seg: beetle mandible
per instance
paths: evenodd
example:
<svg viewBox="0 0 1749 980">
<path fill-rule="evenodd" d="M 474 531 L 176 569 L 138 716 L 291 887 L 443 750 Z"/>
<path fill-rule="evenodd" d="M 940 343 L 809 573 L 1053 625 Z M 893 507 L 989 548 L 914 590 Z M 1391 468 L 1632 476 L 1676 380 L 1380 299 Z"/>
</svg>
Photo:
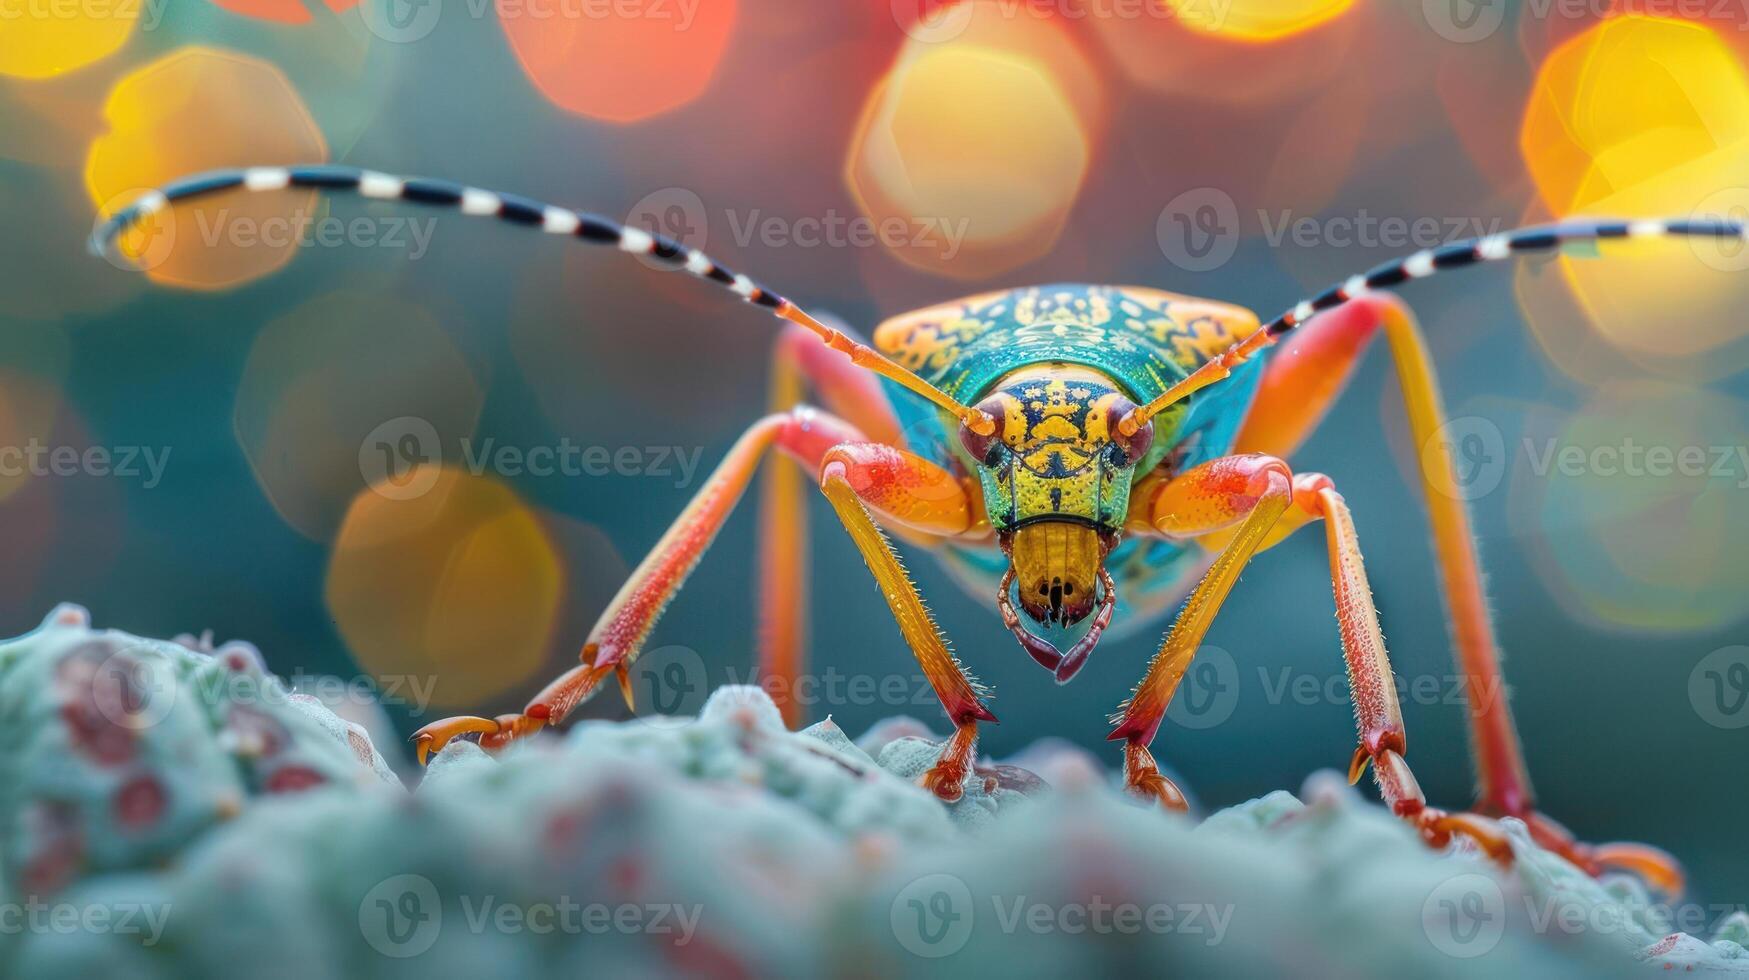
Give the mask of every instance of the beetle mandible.
<svg viewBox="0 0 1749 980">
<path fill-rule="evenodd" d="M 1186 800 L 1148 751 L 1182 675 L 1247 561 L 1309 523 L 1324 521 L 1337 616 L 1359 735 L 1348 773 L 1357 781 L 1370 764 L 1383 801 L 1437 847 L 1462 833 L 1498 859 L 1510 858 L 1510 842 L 1492 816 L 1523 818 L 1537 841 L 1591 872 L 1625 867 L 1667 888 L 1680 887 L 1681 871 L 1667 854 L 1642 844 L 1584 845 L 1537 809 L 1508 703 L 1468 518 L 1446 450 L 1421 453 L 1422 478 L 1459 671 L 1465 682 L 1480 795 L 1470 813 L 1428 806 L 1404 757 L 1407 738 L 1351 512 L 1328 476 L 1291 470 L 1286 461 L 1324 416 L 1373 337 L 1386 336 L 1417 445 L 1437 445 L 1445 413 L 1422 333 L 1405 306 L 1382 291 L 1438 272 L 1591 240 L 1680 236 L 1744 238 L 1743 224 L 1727 220 L 1574 220 L 1500 233 L 1423 251 L 1352 277 L 1266 323 L 1242 307 L 1141 287 L 1059 284 L 985 293 L 893 318 L 876 328 L 870 344 L 813 317 L 794 302 L 672 239 L 597 216 L 454 183 L 323 164 L 208 171 L 144 194 L 98 227 L 92 248 L 106 254 L 121 234 L 176 201 L 227 191 L 308 188 L 447 207 L 641 255 L 722 285 L 788 322 L 775 347 L 774 386 L 789 404 L 751 425 L 603 612 L 572 667 L 511 716 L 445 718 L 415 733 L 420 760 L 465 733 L 494 749 L 560 721 L 613 677 L 630 703 L 628 666 L 772 449 L 807 468 L 864 558 L 954 729 L 920 783 L 946 801 L 958 800 L 973 771 L 978 723 L 995 721 L 983 688 L 958 662 L 900 562 L 887 534 L 930 549 L 976 594 L 988 597 L 1027 654 L 1064 683 L 1086 662 L 1123 603 L 1132 626 L 1184 603 L 1138 685 L 1112 718 L 1129 790 L 1180 811 Z M 771 623 L 760 666 L 776 691 L 789 691 L 802 667 L 798 558 L 766 546 L 767 586 L 760 603 Z M 798 470 L 779 464 L 767 474 L 764 540 L 769 545 L 800 539 Z M 808 388 L 833 411 L 802 403 Z M 800 706 L 782 704 L 792 724 Z"/>
</svg>

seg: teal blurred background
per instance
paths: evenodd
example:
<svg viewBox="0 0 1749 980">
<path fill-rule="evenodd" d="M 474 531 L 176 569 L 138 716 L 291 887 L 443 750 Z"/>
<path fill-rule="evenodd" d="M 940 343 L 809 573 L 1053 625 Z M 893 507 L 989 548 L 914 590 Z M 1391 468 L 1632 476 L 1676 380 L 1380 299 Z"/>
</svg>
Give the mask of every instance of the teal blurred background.
<svg viewBox="0 0 1749 980">
<path fill-rule="evenodd" d="M 865 331 L 887 316 L 989 288 L 1065 280 L 1136 283 L 1240 302 L 1267 316 L 1384 258 L 1559 213 L 1741 213 L 1749 198 L 1749 25 L 1509 4 L 1224 0 L 939 4 L 546 0 L 304 5 L 291 0 L 161 0 L 123 18 L 77 5 L 0 25 L 0 450 L 0 621 L 0 634 L 26 632 L 59 600 L 88 604 L 97 623 L 152 636 L 201 631 L 254 641 L 284 675 L 336 675 L 385 692 L 404 731 L 447 713 L 511 710 L 570 663 L 596 614 L 745 425 L 764 411 L 772 320 L 694 281 L 496 223 L 345 199 L 225 198 L 143 245 L 144 276 L 86 255 L 96 214 L 188 169 L 320 159 L 459 180 L 654 225 Z M 1742 833 L 1748 755 L 1749 422 L 1741 256 L 1652 245 L 1436 279 L 1409 289 L 1441 371 L 1531 769 L 1545 809 L 1585 838 L 1652 840 L 1686 861 L 1701 898 L 1742 900 L 1749 873 Z M 1269 551 L 1243 577 L 1155 750 L 1208 805 L 1239 801 L 1346 762 L 1354 741 L 1320 533 Z M 1387 356 L 1375 352 L 1295 466 L 1331 473 L 1355 510 L 1404 698 L 1413 765 L 1433 801 L 1460 807 L 1470 795 L 1462 720 L 1407 428 Z M 1058 687 L 1023 655 L 992 610 L 919 555 L 909 564 L 963 660 L 997 692 L 983 747 L 1000 756 L 1052 735 L 1104 752 L 1105 718 L 1137 680 L 1165 622 L 1107 641 L 1073 685 Z M 852 733 L 896 712 L 941 721 L 861 562 L 821 501 L 813 501 L 811 612 L 815 707 Z M 755 523 L 749 499 L 658 627 L 650 655 L 715 683 L 745 678 L 754 653 Z M 576 453 L 574 473 L 466 463 L 484 447 Z M 369 481 L 423 460 L 422 493 L 383 493 Z M 611 694 L 584 714 L 624 716 Z"/>
</svg>

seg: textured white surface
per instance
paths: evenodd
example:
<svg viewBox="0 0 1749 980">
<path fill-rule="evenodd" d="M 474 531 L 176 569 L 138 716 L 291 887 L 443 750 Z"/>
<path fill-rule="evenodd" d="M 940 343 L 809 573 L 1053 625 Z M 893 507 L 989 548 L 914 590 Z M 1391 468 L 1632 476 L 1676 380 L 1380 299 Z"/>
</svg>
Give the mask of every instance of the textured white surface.
<svg viewBox="0 0 1749 980">
<path fill-rule="evenodd" d="M 1041 743 L 1010 767 L 980 766 L 960 803 L 947 808 L 912 784 L 935 750 L 920 722 L 895 718 L 854 742 L 829 721 L 789 733 L 766 695 L 749 687 L 718 690 L 696 718 L 587 723 L 491 758 L 470 742 L 450 745 L 411 794 L 400 788 L 361 729 L 307 699 L 282 700 L 265 727 L 252 712 L 265 678 L 252 648 L 232 643 L 209 651 L 89 629 L 82 611 L 64 606 L 41 631 L 0 646 L 0 820 L 8 855 L 0 902 L 21 903 L 31 863 L 63 817 L 82 842 L 77 862 L 39 899 L 77 909 L 162 911 L 156 936 L 110 929 L 0 931 L 0 975 L 172 977 L 797 976 L 1138 976 L 1547 977 L 1749 972 L 1749 919 L 1717 921 L 1708 940 L 1676 933 L 1668 911 L 1631 881 L 1595 882 L 1535 846 L 1514 826 L 1523 858 L 1508 872 L 1466 852 L 1436 853 L 1330 773 L 1312 778 L 1298 799 L 1282 791 L 1215 814 L 1200 825 L 1125 800 L 1093 758 L 1061 743 Z M 69 698 L 106 696 L 86 661 L 122 651 L 180 679 L 173 706 L 127 744 L 72 740 L 57 722 Z M 119 827 L 111 815 L 116 786 L 148 772 L 170 789 L 159 827 Z M 270 793 L 261 788 L 285 765 L 305 766 L 324 777 L 311 791 Z M 253 679 L 191 695 L 221 673 Z"/>
</svg>

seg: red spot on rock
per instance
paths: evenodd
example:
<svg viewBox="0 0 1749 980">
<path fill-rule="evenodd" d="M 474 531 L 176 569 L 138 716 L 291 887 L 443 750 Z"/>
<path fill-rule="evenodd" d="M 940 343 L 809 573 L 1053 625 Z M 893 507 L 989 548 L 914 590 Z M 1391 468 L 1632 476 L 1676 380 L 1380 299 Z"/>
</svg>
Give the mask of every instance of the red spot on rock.
<svg viewBox="0 0 1749 980">
<path fill-rule="evenodd" d="M 608 873 L 613 886 L 623 893 L 633 894 L 638 891 L 644 880 L 644 868 L 642 862 L 635 857 L 628 856 L 615 861 Z"/>
<path fill-rule="evenodd" d="M 582 838 L 587 821 L 582 814 L 572 810 L 562 810 L 551 815 L 546 823 L 544 835 L 544 845 L 547 851 L 555 856 L 571 853 Z"/>
<path fill-rule="evenodd" d="M 136 735 L 132 730 L 121 726 L 103 715 L 89 700 L 65 703 L 61 708 L 61 717 L 68 730 L 69 742 L 74 750 L 99 766 L 110 767 L 119 766 L 130 762 L 136 754 Z"/>
<path fill-rule="evenodd" d="M 27 857 L 21 870 L 20 878 L 24 893 L 32 895 L 48 895 L 57 892 L 75 878 L 83 860 L 85 850 L 82 836 L 78 828 L 76 811 L 68 804 L 38 802 L 23 815 L 27 833 L 41 843 Z"/>
<path fill-rule="evenodd" d="M 289 734 L 281 722 L 256 708 L 244 705 L 232 705 L 227 720 L 227 725 L 236 736 L 240 754 L 248 756 L 265 758 L 277 755 L 289 741 Z"/>
<path fill-rule="evenodd" d="M 157 822 L 167 808 L 168 795 L 162 783 L 154 776 L 142 775 L 130 780 L 117 790 L 111 803 L 116 821 L 121 827 L 131 830 L 141 830 Z"/>
<path fill-rule="evenodd" d="M 277 793 L 300 792 L 326 783 L 327 779 L 323 774 L 306 766 L 296 765 L 287 765 L 277 770 L 267 779 L 265 788 L 268 793 Z"/>
<path fill-rule="evenodd" d="M 677 936 L 668 939 L 666 949 L 668 961 L 678 974 L 705 976 L 734 980 L 734 978 L 751 978 L 758 975 L 732 951 L 704 934 L 695 934 L 682 944 Z"/>
</svg>

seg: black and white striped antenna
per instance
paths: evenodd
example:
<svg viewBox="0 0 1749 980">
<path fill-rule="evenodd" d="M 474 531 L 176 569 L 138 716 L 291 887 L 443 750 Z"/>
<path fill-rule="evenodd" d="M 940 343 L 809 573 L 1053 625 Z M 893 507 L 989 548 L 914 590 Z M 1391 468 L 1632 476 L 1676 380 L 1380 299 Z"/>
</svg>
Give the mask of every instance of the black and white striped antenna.
<svg viewBox="0 0 1749 980">
<path fill-rule="evenodd" d="M 135 225 L 179 202 L 233 190 L 278 191 L 294 188 L 356 193 L 368 199 L 404 201 L 424 205 L 453 207 L 465 215 L 495 217 L 504 221 L 650 258 L 727 288 L 745 300 L 809 330 L 859 365 L 897 382 L 955 415 L 962 423 L 983 435 L 995 431 L 995 420 L 977 408 L 963 404 L 920 377 L 867 346 L 820 322 L 792 301 L 743 274 L 736 273 L 701 252 L 661 234 L 622 224 L 597 214 L 561 208 L 516 195 L 485 190 L 443 180 L 399 176 L 347 166 L 314 164 L 217 170 L 192 175 L 146 193 L 112 215 L 93 232 L 90 249 L 101 257 L 114 257 L 117 239 Z"/>
<path fill-rule="evenodd" d="M 1461 241 L 1380 264 L 1295 305 L 1243 340 L 1210 359 L 1168 391 L 1123 419 L 1118 428 L 1128 436 L 1152 417 L 1201 388 L 1227 377 L 1233 368 L 1316 315 L 1371 292 L 1391 289 L 1407 282 L 1428 278 L 1440 272 L 1532 253 L 1549 252 L 1569 243 L 1619 239 L 1693 238 L 1744 240 L 1746 235 L 1744 222 L 1729 219 L 1707 217 L 1683 219 L 1576 219 L 1528 227 Z"/>
</svg>

